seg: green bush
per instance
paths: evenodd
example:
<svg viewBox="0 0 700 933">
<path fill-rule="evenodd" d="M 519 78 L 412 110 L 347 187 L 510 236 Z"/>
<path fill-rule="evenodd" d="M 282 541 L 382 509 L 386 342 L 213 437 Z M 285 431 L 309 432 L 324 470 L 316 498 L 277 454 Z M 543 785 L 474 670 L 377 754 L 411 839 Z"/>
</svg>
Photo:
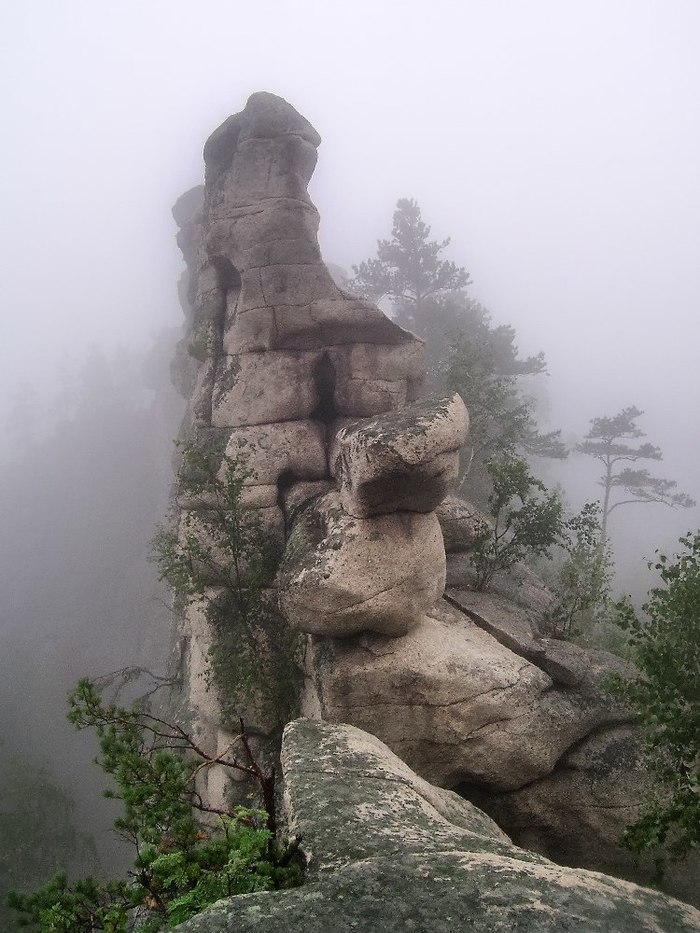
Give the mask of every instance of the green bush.
<svg viewBox="0 0 700 933">
<path fill-rule="evenodd" d="M 583 636 L 590 638 L 597 627 L 604 624 L 609 614 L 610 594 L 612 575 L 612 560 L 608 546 L 602 539 L 601 525 L 602 511 L 599 503 L 586 503 L 580 512 L 564 523 L 562 545 L 565 557 L 547 582 L 556 600 L 546 614 L 545 627 L 547 633 L 559 638 L 571 639 Z"/>
<path fill-rule="evenodd" d="M 235 728 L 242 710 L 255 706 L 280 728 L 297 714 L 303 674 L 303 641 L 281 616 L 268 588 L 280 556 L 263 530 L 256 510 L 245 506 L 241 497 L 246 482 L 253 474 L 238 461 L 219 450 L 207 450 L 192 444 L 180 445 L 179 498 L 187 505 L 182 510 L 179 528 L 161 527 L 151 542 L 160 577 L 174 588 L 181 606 L 197 604 L 203 607 L 214 636 L 209 662 L 224 721 L 229 728 Z"/>
<path fill-rule="evenodd" d="M 114 823 L 117 832 L 133 844 L 136 856 L 128 878 L 104 884 L 91 877 L 72 883 L 61 873 L 34 894 L 11 893 L 7 905 L 19 914 L 18 925 L 39 933 L 122 933 L 135 929 L 149 933 L 174 927 L 222 897 L 294 886 L 302 881 L 302 870 L 297 854 L 298 840 L 283 844 L 275 838 L 275 799 L 274 772 L 265 772 L 254 758 L 243 730 L 230 748 L 212 759 L 184 729 L 143 710 L 104 703 L 94 683 L 82 679 L 69 697 L 69 720 L 78 728 L 94 728 L 100 744 L 99 765 L 114 779 L 114 788 L 106 794 L 122 801 L 123 813 Z M 227 811 L 206 806 L 196 794 L 195 778 L 204 768 L 219 766 L 247 774 L 257 779 L 267 810 L 237 808 Z"/>
<path fill-rule="evenodd" d="M 641 852 L 663 848 L 661 858 L 680 859 L 700 845 L 700 531 L 680 539 L 684 552 L 672 559 L 660 553 L 652 566 L 659 572 L 662 586 L 651 589 L 641 618 L 627 602 L 620 607 L 620 624 L 629 634 L 632 656 L 639 672 L 633 679 L 613 678 L 610 686 L 616 693 L 627 699 L 646 728 L 646 762 L 656 781 L 656 789 L 648 799 L 639 819 L 626 830 L 623 841 L 631 849 Z"/>
<path fill-rule="evenodd" d="M 490 459 L 487 466 L 493 489 L 489 497 L 490 524 L 482 520 L 470 554 L 471 560 L 476 572 L 476 589 L 486 590 L 496 574 L 510 569 L 519 561 L 531 555 L 548 555 L 550 548 L 562 539 L 563 531 L 562 504 L 557 494 L 547 490 L 543 483 L 533 476 L 525 459 L 517 456 L 506 456 Z"/>
</svg>

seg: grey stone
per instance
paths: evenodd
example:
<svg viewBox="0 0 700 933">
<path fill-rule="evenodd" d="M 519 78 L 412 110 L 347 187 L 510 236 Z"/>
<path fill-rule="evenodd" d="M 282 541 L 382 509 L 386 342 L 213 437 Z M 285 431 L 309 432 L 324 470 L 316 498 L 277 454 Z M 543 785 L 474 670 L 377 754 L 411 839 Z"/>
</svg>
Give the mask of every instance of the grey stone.
<svg viewBox="0 0 700 933">
<path fill-rule="evenodd" d="M 340 415 L 364 418 L 388 412 L 394 412 L 404 407 L 408 400 L 408 380 L 388 380 L 350 377 L 344 380 L 338 380 L 334 394 L 335 410 Z"/>
<path fill-rule="evenodd" d="M 619 844 L 622 830 L 638 818 L 640 805 L 651 790 L 651 779 L 644 766 L 639 730 L 629 723 L 603 728 L 588 736 L 565 754 L 552 773 L 518 790 L 499 794 L 481 793 L 472 789 L 471 799 L 488 812 L 510 833 L 517 844 L 548 856 L 562 864 L 607 872 L 642 883 L 658 882 L 652 856 L 634 853 Z M 697 880 L 700 875 L 700 856 L 696 853 L 683 862 L 669 865 L 661 881 L 661 889 L 698 906 L 700 899 Z"/>
<path fill-rule="evenodd" d="M 370 730 L 427 780 L 449 788 L 466 785 L 501 791 L 516 789 L 551 772 L 564 753 L 596 728 L 629 720 L 629 712 L 612 702 L 610 697 L 586 684 L 577 690 L 558 686 L 540 666 L 512 651 L 463 614 L 442 601 L 403 636 L 390 638 L 368 634 L 345 639 L 313 639 L 311 645 L 312 667 L 324 718 Z M 601 659 L 597 676 L 603 680 L 605 667 Z"/>
<path fill-rule="evenodd" d="M 541 578 L 522 562 L 519 562 L 506 573 L 495 574 L 488 591 L 512 602 L 517 606 L 527 608 L 541 616 L 551 608 L 554 602 L 554 597 Z M 456 589 L 474 589 L 476 582 L 476 575 L 468 552 L 454 552 L 447 555 L 447 586 Z"/>
<path fill-rule="evenodd" d="M 594 872 L 564 868 L 512 845 L 491 821 L 469 804 L 420 780 L 372 736 L 352 728 L 300 720 L 287 726 L 283 746 L 285 793 L 291 832 L 300 833 L 309 862 L 309 878 L 303 887 L 283 892 L 250 895 L 223 901 L 177 928 L 183 933 L 264 933 L 282 930 L 297 933 L 380 931 L 387 933 L 452 933 L 463 930 L 472 933 L 563 933 L 603 931 L 614 933 L 690 933 L 700 928 L 699 912 L 662 894 Z"/>
<path fill-rule="evenodd" d="M 299 512 L 307 505 L 310 500 L 326 494 L 332 490 L 334 486 L 333 482 L 329 480 L 317 480 L 296 482 L 282 491 L 282 500 L 288 527 L 291 527 Z"/>
<path fill-rule="evenodd" d="M 398 510 L 433 511 L 446 495 L 458 472 L 459 450 L 465 439 L 468 427 L 468 415 L 461 397 L 455 396 L 430 398 L 398 411 L 349 425 L 338 433 L 335 469 L 344 509 L 359 518 Z"/>
<path fill-rule="evenodd" d="M 242 275 L 243 287 L 234 314 L 228 323 L 224 339 L 224 348 L 227 353 L 233 353 L 269 349 L 301 350 L 351 346 L 357 343 L 374 344 L 386 347 L 407 347 L 414 354 L 423 356 L 423 342 L 402 329 L 369 303 L 335 294 L 323 299 L 318 293 L 307 303 L 288 303 L 278 298 L 274 304 L 266 303 L 270 296 L 263 293 L 259 267 L 255 267 Z M 308 256 L 307 262 L 310 267 L 317 261 L 310 256 L 318 248 L 301 239 L 287 241 L 289 254 Z M 274 251 L 281 256 L 280 263 L 285 258 L 280 249 Z M 272 249 L 268 245 L 266 254 L 273 256 Z M 328 291 L 328 285 L 324 283 L 324 291 Z M 412 378 L 422 376 L 422 372 Z"/>
<path fill-rule="evenodd" d="M 436 511 L 442 530 L 445 548 L 447 554 L 467 552 L 471 549 L 485 526 L 490 528 L 491 522 L 488 516 L 472 504 L 455 495 L 449 495 L 437 506 Z"/>
<path fill-rule="evenodd" d="M 233 427 L 266 424 L 285 421 L 309 419 L 320 402 L 314 378 L 314 366 L 319 354 L 298 352 L 294 354 L 268 351 L 261 353 L 243 353 L 237 356 L 224 357 L 218 365 L 212 399 L 211 425 L 218 427 Z"/>
<path fill-rule="evenodd" d="M 332 478 L 336 479 L 336 467 L 338 460 L 339 448 L 339 436 L 342 429 L 349 425 L 354 423 L 355 419 L 345 416 L 333 420 L 328 426 L 328 449 L 329 471 Z"/>
<path fill-rule="evenodd" d="M 270 484 L 266 485 L 253 485 L 242 487 L 240 495 L 240 503 L 250 508 L 257 509 L 269 507 L 277 505 L 278 495 L 279 491 L 276 484 Z"/>
<path fill-rule="evenodd" d="M 307 633 L 341 638 L 366 630 L 395 635 L 407 632 L 441 594 L 444 586 L 444 552 L 438 520 L 434 515 L 401 512 L 360 521 L 343 511 L 337 493 L 330 493 L 313 502 L 299 515 L 290 535 L 280 571 L 280 608 L 292 626 Z"/>
<path fill-rule="evenodd" d="M 462 611 L 482 629 L 490 634 L 505 647 L 539 667 L 552 678 L 553 682 L 567 686 L 586 686 L 592 690 L 612 672 L 628 675 L 632 672 L 630 667 L 610 654 L 588 650 L 568 642 L 542 636 L 539 629 L 537 612 L 515 605 L 512 601 L 493 593 L 447 588 L 445 598 Z M 602 658 L 602 667 L 595 662 Z"/>
<path fill-rule="evenodd" d="M 232 432 L 226 448 L 226 454 L 237 461 L 252 474 L 246 480 L 246 485 L 260 485 L 275 484 L 284 475 L 289 483 L 295 480 L 321 480 L 327 476 L 324 426 L 318 422 L 309 420 L 295 421 L 267 424 L 261 424 L 237 427 Z"/>
</svg>

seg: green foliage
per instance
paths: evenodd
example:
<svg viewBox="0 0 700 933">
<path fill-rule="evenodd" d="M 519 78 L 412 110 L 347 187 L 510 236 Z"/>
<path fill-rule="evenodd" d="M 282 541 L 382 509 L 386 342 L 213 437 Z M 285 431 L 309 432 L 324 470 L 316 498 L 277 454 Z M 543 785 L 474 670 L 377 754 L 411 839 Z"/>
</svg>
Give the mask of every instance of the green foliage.
<svg viewBox="0 0 700 933">
<path fill-rule="evenodd" d="M 256 510 L 246 508 L 242 501 L 243 487 L 252 474 L 237 461 L 220 450 L 206 450 L 190 443 L 181 446 L 182 457 L 179 478 L 179 498 L 185 505 L 178 530 L 160 528 L 153 541 L 153 552 L 161 577 L 174 587 L 182 603 L 201 606 L 216 636 L 210 655 L 211 668 L 226 723 L 236 722 L 242 711 L 255 704 L 281 727 L 296 714 L 302 678 L 302 641 L 279 616 L 274 599 L 267 590 L 280 556 L 264 533 Z"/>
<path fill-rule="evenodd" d="M 532 555 L 548 555 L 551 547 L 561 540 L 563 532 L 563 506 L 557 494 L 547 490 L 543 483 L 533 476 L 526 461 L 520 457 L 493 458 L 487 465 L 493 488 L 489 499 L 490 525 L 483 521 L 470 555 L 476 574 L 476 588 L 482 590 L 488 588 L 495 574 L 508 570 L 518 561 Z"/>
<path fill-rule="evenodd" d="M 221 898 L 294 886 L 302 877 L 298 866 L 283 865 L 280 857 L 270 858 L 271 833 L 265 827 L 266 813 L 240 808 L 232 818 L 222 818 L 217 835 L 207 835 L 203 830 L 195 843 L 183 847 L 172 839 L 162 840 L 159 847 L 151 846 L 144 848 L 136 859 L 131 879 L 103 884 L 90 877 L 70 884 L 64 874 L 57 875 L 43 888 L 32 894 L 12 893 L 8 899 L 9 907 L 21 914 L 20 925 L 44 933 L 73 933 L 102 930 L 114 933 L 135 929 L 148 933 L 173 928 Z"/>
<path fill-rule="evenodd" d="M 639 819 L 626 830 L 623 841 L 630 849 L 640 852 L 664 848 L 665 855 L 673 861 L 682 858 L 700 845 L 700 531 L 680 539 L 684 552 L 672 559 L 657 552 L 657 560 L 651 566 L 658 571 L 663 585 L 651 590 L 643 609 L 646 617 L 640 618 L 628 602 L 621 607 L 619 624 L 628 632 L 638 675 L 631 679 L 613 678 L 611 685 L 615 692 L 628 700 L 648 730 L 645 744 L 647 765 L 657 782 L 656 790 L 649 798 Z"/>
<path fill-rule="evenodd" d="M 429 240 L 430 227 L 423 222 L 417 201 L 410 199 L 399 199 L 394 213 L 391 239 L 377 241 L 377 257 L 353 266 L 355 276 L 353 284 L 357 290 L 376 301 L 389 296 L 393 301 L 396 320 L 424 338 L 430 329 L 432 302 L 446 293 L 459 290 L 470 284 L 471 279 L 465 269 L 448 260 L 441 259 L 440 254 L 449 244 L 449 238 L 441 242 Z"/>
<path fill-rule="evenodd" d="M 124 812 L 114 823 L 118 832 L 133 843 L 136 855 L 129 879 L 113 881 L 105 885 L 90 877 L 70 884 L 63 873 L 33 894 L 11 893 L 7 904 L 20 915 L 19 925 L 41 933 L 120 933 L 136 929 L 151 933 L 176 926 L 221 897 L 292 886 L 301 882 L 301 869 L 294 857 L 298 841 L 283 846 L 274 837 L 274 772 L 265 773 L 255 761 L 243 730 L 236 739 L 245 754 L 242 760 L 233 755 L 233 746 L 213 758 L 205 753 L 183 729 L 145 711 L 104 703 L 94 683 L 84 678 L 70 695 L 68 719 L 78 728 L 95 728 L 99 742 L 101 768 L 114 779 L 114 788 L 106 793 L 122 802 Z M 216 765 L 242 772 L 258 779 L 268 811 L 239 808 L 228 812 L 206 807 L 195 792 L 195 778 L 202 769 Z M 210 822 L 202 823 L 201 814 L 209 814 Z"/>
<path fill-rule="evenodd" d="M 591 420 L 591 427 L 583 442 L 576 447 L 578 451 L 601 462 L 604 468 L 600 483 L 604 491 L 602 511 L 602 540 L 606 540 L 609 517 L 615 509 L 623 505 L 637 503 L 660 503 L 672 507 L 693 507 L 696 503 L 688 495 L 675 491 L 676 481 L 653 477 L 646 468 L 638 469 L 623 465 L 644 460 L 660 461 L 663 457 L 659 447 L 650 443 L 630 444 L 629 441 L 647 436 L 635 422 L 644 413 L 632 405 L 612 417 L 598 417 Z M 616 498 L 617 492 L 628 498 Z"/>
<path fill-rule="evenodd" d="M 586 503 L 580 512 L 565 523 L 564 529 L 565 537 L 562 543 L 566 556 L 550 586 L 555 596 L 555 602 L 547 614 L 546 627 L 549 633 L 556 637 L 568 639 L 591 633 L 596 625 L 604 621 L 610 601 L 610 591 L 612 575 L 612 561 L 608 547 L 601 541 L 601 506 L 597 503 Z"/>
<path fill-rule="evenodd" d="M 462 453 L 464 474 L 477 489 L 482 484 L 486 461 L 493 457 L 513 456 L 519 452 L 561 459 L 567 456 L 566 447 L 561 443 L 559 431 L 542 434 L 538 431 L 532 401 L 520 393 L 519 381 L 522 376 L 539 374 L 545 372 L 545 361 L 542 353 L 534 357 L 520 358 L 515 342 L 515 330 L 508 326 L 491 327 L 487 311 L 479 306 L 467 305 L 463 311 L 450 347 L 446 365 L 445 382 L 447 388 L 457 392 L 467 401 L 470 415 L 470 432 Z"/>
<path fill-rule="evenodd" d="M 121 933 L 135 928 L 130 923 L 130 913 L 136 906 L 132 901 L 130 887 L 127 882 L 119 882 L 104 887 L 95 878 L 89 877 L 72 884 L 64 874 L 57 874 L 46 886 L 31 894 L 11 893 L 7 900 L 8 906 L 19 914 L 17 926 L 38 933 L 73 933 L 99 931 L 110 933 Z"/>
<path fill-rule="evenodd" d="M 557 432 L 542 434 L 537 430 L 533 401 L 521 392 L 520 378 L 545 373 L 544 354 L 521 358 L 515 342 L 515 330 L 508 326 L 492 326 L 488 310 L 465 295 L 471 280 L 465 269 L 439 257 L 450 241 L 430 241 L 430 227 L 423 222 L 418 204 L 414 200 L 400 199 L 394 214 L 391 240 L 378 240 L 377 257 L 354 267 L 353 288 L 372 299 L 391 298 L 395 320 L 424 338 L 426 345 L 426 365 L 430 386 L 439 392 L 447 388 L 460 393 L 470 411 L 470 433 L 462 457 L 463 476 L 469 476 L 470 499 L 484 505 L 490 489 L 485 463 L 489 458 L 518 453 L 561 458 L 568 454 Z"/>
<path fill-rule="evenodd" d="M 114 778 L 116 790 L 107 791 L 106 795 L 122 801 L 125 813 L 114 822 L 116 830 L 129 841 L 135 844 L 140 842 L 153 843 L 171 833 L 181 840 L 191 841 L 197 832 L 189 799 L 191 765 L 185 757 L 174 753 L 174 749 L 187 749 L 192 744 L 183 730 L 145 712 L 112 704 L 104 705 L 98 688 L 88 679 L 81 679 L 75 689 L 69 694 L 67 719 L 78 729 L 93 728 L 97 735 L 101 754 L 98 761 L 103 771 Z"/>
</svg>

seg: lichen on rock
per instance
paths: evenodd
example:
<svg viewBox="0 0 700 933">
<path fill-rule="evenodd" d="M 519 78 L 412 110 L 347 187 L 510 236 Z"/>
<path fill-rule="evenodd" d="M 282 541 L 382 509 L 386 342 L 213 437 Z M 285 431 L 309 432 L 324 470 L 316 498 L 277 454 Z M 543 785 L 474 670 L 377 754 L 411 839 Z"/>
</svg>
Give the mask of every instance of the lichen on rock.
<svg viewBox="0 0 700 933">
<path fill-rule="evenodd" d="M 600 688 L 615 659 L 543 638 L 538 621 L 551 596 L 531 571 L 518 567 L 502 591 L 484 597 L 471 592 L 468 555 L 484 517 L 449 494 L 457 474 L 459 449 L 467 434 L 469 400 L 454 396 L 420 399 L 424 345 L 370 302 L 343 290 L 322 260 L 317 238 L 319 216 L 307 192 L 321 138 L 310 123 L 282 98 L 259 92 L 212 134 L 204 149 L 206 184 L 182 197 L 174 209 L 186 270 L 179 290 L 187 329 L 177 353 L 176 380 L 189 401 L 183 436 L 220 460 L 224 453 L 248 470 L 240 498 L 286 551 L 268 596 L 283 611 L 274 624 L 303 634 L 306 651 L 305 710 L 327 721 L 324 727 L 299 726 L 286 745 L 318 756 L 334 736 L 330 722 L 346 722 L 376 734 L 424 778 L 478 799 L 504 822 L 528 844 L 576 862 L 587 842 L 608 870 L 632 871 L 615 843 L 639 798 L 638 765 L 630 754 L 627 799 L 600 819 L 587 818 L 593 803 L 585 755 L 601 761 L 636 733 L 627 712 L 610 701 Z M 191 925 L 186 929 L 227 929 L 231 917 L 250 923 L 259 905 L 277 918 L 315 904 L 303 929 L 350 929 L 331 899 L 353 896 L 366 929 L 405 929 L 410 916 L 429 917 L 428 903 L 441 899 L 446 923 L 450 910 L 475 929 L 559 930 L 569 891 L 573 929 L 663 930 L 662 917 L 688 922 L 681 910 L 611 880 L 567 873 L 533 855 L 516 854 L 486 819 L 464 803 L 471 827 L 464 838 L 432 814 L 426 823 L 458 849 L 434 848 L 425 833 L 415 849 L 395 838 L 389 856 L 377 850 L 368 864 L 360 858 L 376 835 L 356 836 L 358 858 L 342 866 L 314 893 L 290 892 L 277 900 L 247 899 L 244 906 L 211 912 L 211 927 Z M 182 621 L 189 698 L 199 741 L 213 753 L 223 742 L 221 705 L 201 687 L 216 635 L 193 606 Z M 449 800 L 450 821 L 459 823 L 457 798 L 423 789 L 423 803 L 396 802 L 414 817 L 439 800 Z M 595 772 L 596 800 L 615 795 L 619 773 L 601 766 Z M 260 717 L 255 740 L 273 757 L 280 736 Z M 387 815 L 380 804 L 364 803 L 364 834 Z M 175 490 L 183 529 L 193 505 L 181 488 Z M 392 885 L 385 910 L 375 890 L 391 876 Z M 355 776 L 368 798 L 379 777 Z M 317 834 L 320 848 L 333 846 L 331 829 Z M 414 904 L 409 895 L 424 882 L 425 901 Z M 296 788 L 313 786 L 296 773 Z M 399 873 L 390 864 L 397 853 L 402 859 Z"/>
<path fill-rule="evenodd" d="M 292 933 L 371 931 L 430 933 L 517 931 L 521 933 L 561 933 L 565 931 L 627 933 L 688 933 L 700 929 L 700 912 L 672 898 L 596 872 L 564 868 L 513 845 L 495 823 L 466 801 L 421 779 L 375 737 L 348 726 L 299 720 L 287 726 L 282 754 L 287 812 L 291 831 L 301 836 L 309 867 L 307 884 L 294 890 L 224 900 L 178 928 L 181 933 L 263 933 L 282 930 Z"/>
</svg>

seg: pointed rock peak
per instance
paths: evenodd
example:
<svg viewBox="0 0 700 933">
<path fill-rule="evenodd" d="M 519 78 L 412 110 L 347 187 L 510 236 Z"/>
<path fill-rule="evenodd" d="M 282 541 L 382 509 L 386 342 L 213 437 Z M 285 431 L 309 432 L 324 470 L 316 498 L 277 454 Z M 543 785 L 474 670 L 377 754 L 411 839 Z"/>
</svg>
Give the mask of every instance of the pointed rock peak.
<svg viewBox="0 0 700 933">
<path fill-rule="evenodd" d="M 303 116 L 283 98 L 268 92 L 261 91 L 251 94 L 241 115 L 245 122 L 242 138 L 261 137 L 273 138 L 284 135 L 297 135 L 318 148 L 321 142 L 321 137 L 308 120 Z"/>
<path fill-rule="evenodd" d="M 240 143 L 252 139 L 275 139 L 292 136 L 298 137 L 316 148 L 320 145 L 321 138 L 310 122 L 284 99 L 268 92 L 256 92 L 250 96 L 243 111 L 233 115 L 226 120 L 211 134 L 204 147 L 204 157 L 208 178 L 217 176 L 230 165 Z"/>
</svg>

